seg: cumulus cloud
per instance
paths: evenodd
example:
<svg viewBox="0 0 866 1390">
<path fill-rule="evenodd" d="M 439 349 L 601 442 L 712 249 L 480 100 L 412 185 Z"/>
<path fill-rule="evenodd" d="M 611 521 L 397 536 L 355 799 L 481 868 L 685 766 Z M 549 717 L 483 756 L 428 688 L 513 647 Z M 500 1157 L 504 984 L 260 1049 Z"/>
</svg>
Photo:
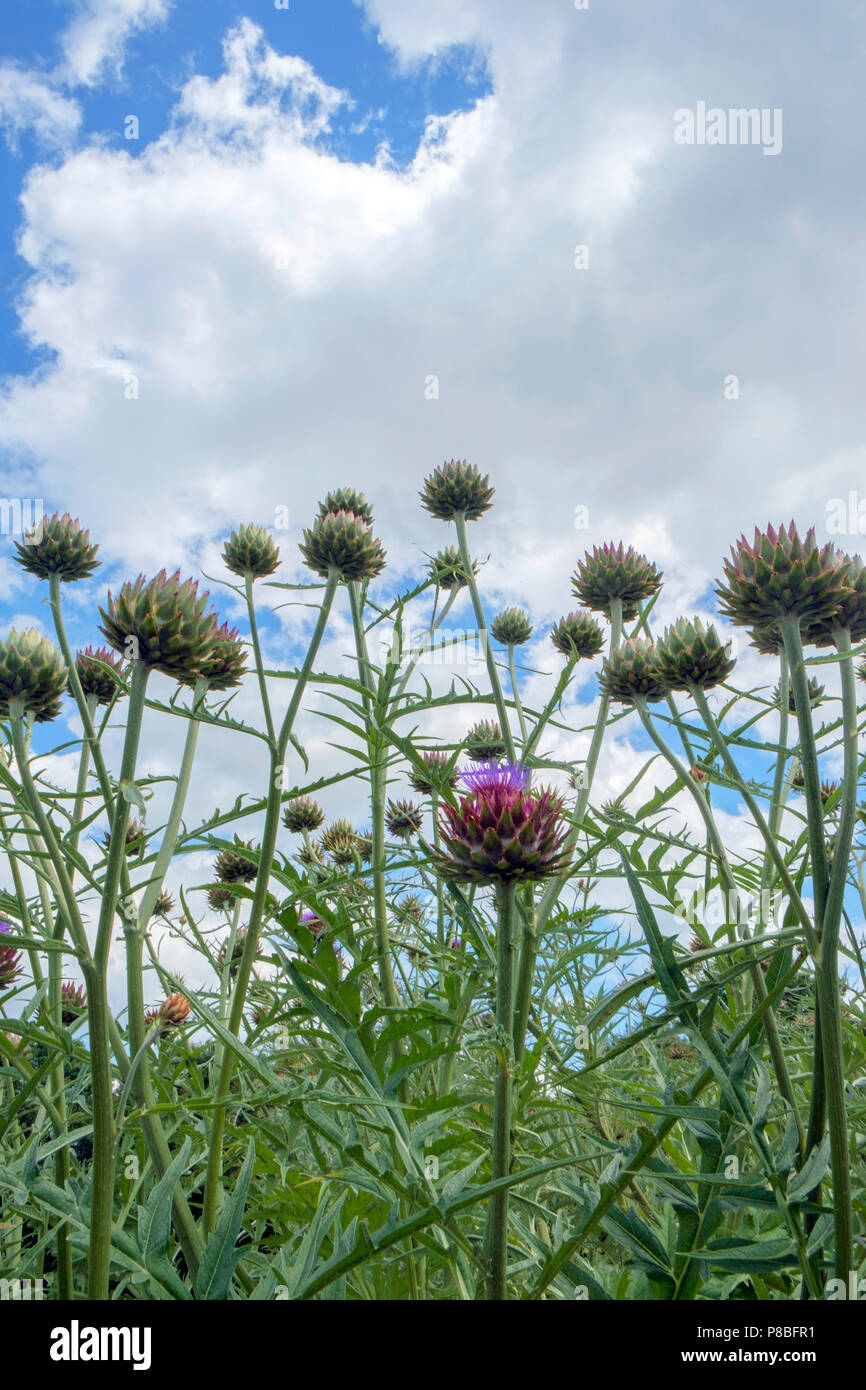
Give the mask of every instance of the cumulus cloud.
<svg viewBox="0 0 866 1390">
<path fill-rule="evenodd" d="M 77 11 L 62 37 L 65 76 L 71 84 L 90 86 L 107 76 L 119 74 L 122 68 L 125 47 L 130 37 L 139 32 L 165 22 L 172 7 L 172 0 L 79 0 Z"/>
<path fill-rule="evenodd" d="M 41 144 L 60 150 L 67 148 L 74 139 L 81 123 L 81 112 L 76 102 L 60 93 L 44 78 L 33 72 L 10 63 L 0 65 L 0 127 L 13 149 L 17 148 L 18 138 L 23 131 L 30 129 Z"/>
</svg>

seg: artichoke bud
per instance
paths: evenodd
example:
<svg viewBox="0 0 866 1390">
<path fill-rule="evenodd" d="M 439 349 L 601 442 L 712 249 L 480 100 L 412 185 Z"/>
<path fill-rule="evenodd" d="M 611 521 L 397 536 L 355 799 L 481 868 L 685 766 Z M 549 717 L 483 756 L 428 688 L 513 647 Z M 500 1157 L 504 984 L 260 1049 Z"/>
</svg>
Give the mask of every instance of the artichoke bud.
<svg viewBox="0 0 866 1390">
<path fill-rule="evenodd" d="M 668 693 L 670 687 L 660 669 L 655 646 L 648 639 L 630 638 L 608 655 L 603 665 L 600 678 L 602 689 L 610 699 L 619 703 L 631 704 L 639 697 L 652 702 L 658 700 Z"/>
<path fill-rule="evenodd" d="M 584 610 L 576 610 L 561 618 L 551 631 L 551 641 L 558 652 L 567 657 L 594 658 L 602 651 L 604 644 L 604 636 L 600 626 L 590 613 Z"/>
<path fill-rule="evenodd" d="M 465 461 L 452 460 L 435 469 L 425 481 L 420 495 L 423 507 L 435 518 L 447 521 L 462 513 L 467 520 L 477 520 L 491 507 L 494 490 L 490 485 L 488 475 L 482 476 L 477 467 Z"/>
<path fill-rule="evenodd" d="M 491 633 L 495 641 L 506 647 L 520 645 L 528 641 L 532 634 L 532 625 L 526 613 L 519 608 L 513 607 L 505 610 L 495 617 L 491 625 Z"/>
<path fill-rule="evenodd" d="M 67 685 L 68 675 L 62 655 L 49 639 L 41 635 L 34 627 L 20 632 L 12 629 L 5 641 L 0 641 L 0 716 L 6 717 L 10 714 L 10 701 L 20 702 L 21 709 L 39 723 L 47 722 L 55 718 L 59 712 Z"/>
<path fill-rule="evenodd" d="M 227 568 L 242 579 L 249 575 L 254 579 L 266 577 L 274 573 L 279 566 L 280 558 L 279 548 L 265 528 L 253 523 L 239 526 L 230 536 L 225 544 L 222 557 Z"/>
<path fill-rule="evenodd" d="M 100 563 L 95 559 L 99 546 L 90 542 L 89 532 L 81 528 L 79 521 L 66 514 L 55 513 L 53 517 L 41 521 L 36 529 L 26 534 L 22 543 L 16 542 L 14 559 L 26 570 L 45 580 L 56 574 L 62 582 L 70 582 L 89 577 Z"/>
<path fill-rule="evenodd" d="M 379 540 L 373 536 L 369 523 L 349 510 L 338 510 L 316 518 L 312 527 L 303 533 L 304 538 L 299 547 L 304 561 L 313 572 L 327 579 L 335 569 L 344 583 L 375 578 L 385 567 L 385 553 Z"/>
</svg>

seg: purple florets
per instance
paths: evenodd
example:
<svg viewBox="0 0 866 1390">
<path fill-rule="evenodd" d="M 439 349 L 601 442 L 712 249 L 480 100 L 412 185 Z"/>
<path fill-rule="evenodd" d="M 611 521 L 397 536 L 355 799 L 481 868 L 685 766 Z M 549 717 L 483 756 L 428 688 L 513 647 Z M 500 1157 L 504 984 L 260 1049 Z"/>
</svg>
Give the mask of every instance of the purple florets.
<svg viewBox="0 0 866 1390">
<path fill-rule="evenodd" d="M 497 791 L 509 793 L 527 792 L 531 777 L 530 770 L 521 763 L 505 761 L 488 760 L 472 768 L 460 772 L 459 780 L 465 789 L 471 793 L 489 794 Z"/>
</svg>

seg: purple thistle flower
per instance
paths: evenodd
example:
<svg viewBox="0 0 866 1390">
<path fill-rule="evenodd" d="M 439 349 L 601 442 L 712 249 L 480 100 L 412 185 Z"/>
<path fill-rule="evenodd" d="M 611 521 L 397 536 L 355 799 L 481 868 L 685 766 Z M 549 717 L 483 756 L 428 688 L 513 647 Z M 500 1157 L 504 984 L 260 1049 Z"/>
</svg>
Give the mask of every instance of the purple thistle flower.
<svg viewBox="0 0 866 1390">
<path fill-rule="evenodd" d="M 531 775 L 530 770 L 521 763 L 512 763 L 506 760 L 501 763 L 491 759 L 483 762 L 472 768 L 459 772 L 459 780 L 470 793 L 488 795 L 494 792 L 515 793 L 528 791 Z"/>
<path fill-rule="evenodd" d="M 22 952 L 10 946 L 0 946 L 0 988 L 11 985 L 21 969 Z M 14 930 L 12 926 L 5 922 L 0 922 L 0 930 L 5 934 L 12 934 Z"/>
<path fill-rule="evenodd" d="M 434 867 L 442 876 L 455 882 L 466 881 L 496 882 L 515 878 L 542 879 L 565 871 L 570 857 L 565 847 L 566 826 L 562 816 L 562 799 L 550 790 L 531 791 L 530 786 L 531 771 L 521 763 L 489 760 L 459 776 L 466 790 L 458 808 L 447 804 L 441 808 L 439 827 L 442 848 L 434 855 Z"/>
</svg>

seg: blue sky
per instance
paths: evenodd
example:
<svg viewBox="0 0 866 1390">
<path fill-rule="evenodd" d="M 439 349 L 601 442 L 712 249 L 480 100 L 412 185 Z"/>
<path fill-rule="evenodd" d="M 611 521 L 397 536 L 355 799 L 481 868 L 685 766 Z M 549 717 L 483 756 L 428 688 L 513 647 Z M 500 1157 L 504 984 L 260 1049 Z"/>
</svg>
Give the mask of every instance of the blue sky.
<svg viewBox="0 0 866 1390">
<path fill-rule="evenodd" d="M 135 34 L 125 47 L 122 70 L 91 86 L 76 85 L 73 89 L 81 111 L 80 141 L 92 139 L 135 157 L 168 127 L 181 85 L 193 72 L 216 78 L 222 69 L 222 38 L 240 20 L 251 15 L 277 51 L 295 53 L 306 59 L 329 85 L 351 92 L 353 109 L 338 113 L 328 145 L 344 160 L 365 161 L 373 159 L 380 144 L 387 140 L 395 162 L 403 165 L 414 156 L 428 116 L 461 109 L 491 89 L 483 55 L 460 44 L 437 61 L 400 69 L 393 51 L 380 43 L 377 31 L 353 0 L 292 0 L 288 11 L 261 2 L 252 6 L 240 0 L 185 0 L 172 6 L 165 22 Z M 27 371 L 46 356 L 31 352 L 18 331 L 17 296 L 28 269 L 14 248 L 21 217 L 18 202 L 24 177 L 45 152 L 29 130 L 17 133 L 14 146 L 0 145 L 0 373 Z M 59 0 L 18 0 L 4 23 L 1 59 L 47 74 L 61 61 L 60 39 L 70 20 L 70 5 Z M 140 133 L 138 142 L 124 138 L 127 115 L 137 115 Z"/>
</svg>

